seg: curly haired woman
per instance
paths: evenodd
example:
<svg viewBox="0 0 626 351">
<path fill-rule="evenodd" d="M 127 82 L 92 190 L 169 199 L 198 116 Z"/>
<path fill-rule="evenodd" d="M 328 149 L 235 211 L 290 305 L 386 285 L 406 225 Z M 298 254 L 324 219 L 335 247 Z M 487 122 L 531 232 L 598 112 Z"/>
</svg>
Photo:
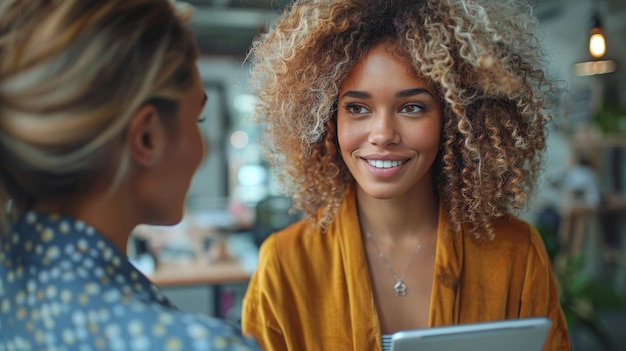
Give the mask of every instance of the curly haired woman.
<svg viewBox="0 0 626 351">
<path fill-rule="evenodd" d="M 253 66 L 251 82 L 259 101 L 257 116 L 266 127 L 269 160 L 299 210 L 308 218 L 270 236 L 262 245 L 258 267 L 245 296 L 242 320 L 244 332 L 255 337 L 264 348 L 274 350 L 385 350 L 390 336 L 395 331 L 465 323 L 544 316 L 553 321 L 544 350 L 570 350 L 568 330 L 558 299 L 558 289 L 542 239 L 532 225 L 514 217 L 515 211 L 524 207 L 539 172 L 548 118 L 544 111 L 544 94 L 550 89 L 540 65 L 541 51 L 532 32 L 533 18 L 524 12 L 525 7 L 515 1 L 425 0 L 304 0 L 293 3 L 267 34 L 254 43 L 251 54 Z"/>
</svg>

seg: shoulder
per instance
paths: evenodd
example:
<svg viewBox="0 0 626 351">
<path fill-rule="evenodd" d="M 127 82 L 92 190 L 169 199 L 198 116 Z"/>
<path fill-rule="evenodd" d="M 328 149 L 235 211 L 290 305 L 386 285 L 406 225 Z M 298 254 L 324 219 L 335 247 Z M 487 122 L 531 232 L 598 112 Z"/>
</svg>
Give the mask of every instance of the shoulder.
<svg viewBox="0 0 626 351">
<path fill-rule="evenodd" d="M 30 340 L 34 348 L 50 346 L 55 349 L 76 349 L 137 350 L 165 351 L 170 350 L 259 350 L 253 340 L 243 337 L 238 327 L 223 321 L 198 314 L 187 313 L 145 298 L 130 291 L 111 288 L 107 290 L 96 290 L 94 282 L 88 282 L 86 286 L 78 279 L 71 283 L 49 283 L 45 288 L 45 302 L 32 305 L 24 303 L 17 307 L 17 318 L 10 314 L 0 313 L 0 323 L 10 326 L 11 335 L 6 341 L 8 345 L 17 345 L 17 350 L 24 340 Z M 34 297 L 32 294 L 20 292 L 25 302 Z"/>
<path fill-rule="evenodd" d="M 128 340 L 129 345 L 118 345 L 131 350 L 142 349 L 139 345 L 132 345 L 139 340 L 143 340 L 147 343 L 145 349 L 158 350 L 259 350 L 254 341 L 243 336 L 238 326 L 230 324 L 226 321 L 217 319 L 202 315 L 179 311 L 154 303 L 147 303 L 140 307 L 133 307 L 126 316 L 119 316 L 110 322 L 109 330 L 114 329 L 119 333 L 117 340 L 109 339 L 110 343 Z"/>
<path fill-rule="evenodd" d="M 495 241 L 520 241 L 530 240 L 533 235 L 533 232 L 536 232 L 533 225 L 511 214 L 506 214 L 496 219 L 492 223 L 495 233 Z"/>
<path fill-rule="evenodd" d="M 73 320 L 72 328 L 79 336 L 81 328 L 85 331 L 97 324 L 97 328 L 92 330 L 92 342 L 103 340 L 107 345 L 106 349 L 151 350 L 157 351 L 174 350 L 259 350 L 255 342 L 243 336 L 239 327 L 227 321 L 196 313 L 182 311 L 171 305 L 168 300 L 162 301 L 156 296 L 151 297 L 146 290 L 161 294 L 160 289 L 151 283 L 140 291 L 131 292 L 127 289 L 118 289 L 110 285 L 99 294 L 93 295 L 88 304 L 80 308 L 80 299 L 75 301 L 72 316 L 66 320 Z M 100 318 L 96 320 L 92 319 L 100 312 Z M 75 321 L 86 321 L 87 323 L 79 324 Z M 105 310 L 109 310 L 105 315 L 101 313 Z"/>
<path fill-rule="evenodd" d="M 148 299 L 140 294 L 124 295 L 114 306 L 108 305 L 110 313 L 99 320 L 99 335 L 93 335 L 94 340 L 100 339 L 105 340 L 108 345 L 107 349 L 150 350 L 158 351 L 167 350 L 259 350 L 254 341 L 243 336 L 239 327 L 229 322 L 197 313 L 181 311 L 170 305 L 166 305 L 161 302 Z M 107 305 L 96 302 L 88 307 L 83 318 L 78 320 L 90 320 L 90 312 L 96 311 Z M 75 327 L 77 331 L 81 327 L 90 327 L 89 324 Z M 79 312 L 75 312 L 72 317 L 75 318 Z"/>
<path fill-rule="evenodd" d="M 336 233 L 332 228 L 327 231 L 323 231 L 318 227 L 314 227 L 311 223 L 306 220 L 301 220 L 281 230 L 270 235 L 261 245 L 259 258 L 260 262 L 272 257 L 280 257 L 282 260 L 301 259 L 308 255 L 309 252 L 322 250 L 329 247 L 336 237 Z"/>
<path fill-rule="evenodd" d="M 269 300 L 285 302 L 297 295 L 314 296 L 318 290 L 323 294 L 330 284 L 329 272 L 343 272 L 347 261 L 352 262 L 351 253 L 357 256 L 360 246 L 352 244 L 355 237 L 360 241 L 360 235 L 353 230 L 358 223 L 355 209 L 354 213 L 346 211 L 345 215 L 338 216 L 325 230 L 314 224 L 308 219 L 304 219 L 292 224 L 284 229 L 270 235 L 262 244 L 259 251 L 258 264 L 249 284 L 247 293 L 249 305 L 260 299 L 265 295 L 271 296 Z"/>
<path fill-rule="evenodd" d="M 472 239 L 469 233 L 465 233 L 463 243 L 465 255 L 476 255 L 480 256 L 480 261 L 487 262 L 492 259 L 507 257 L 507 262 L 513 264 L 517 262 L 521 264 L 526 264 L 528 260 L 537 260 L 541 265 L 546 266 L 550 264 L 543 240 L 534 225 L 511 214 L 507 214 L 503 216 L 493 220 L 491 224 L 494 230 L 495 236 L 493 240 L 479 243 Z"/>
<path fill-rule="evenodd" d="M 339 233 L 332 224 L 327 231 L 323 231 L 318 227 L 314 227 L 306 220 L 301 220 L 278 232 L 272 234 L 262 243 L 259 253 L 258 265 L 252 280 L 252 286 L 275 287 L 277 293 L 291 289 L 299 289 L 305 285 L 310 287 L 319 282 L 323 274 L 340 260 L 332 258 L 338 257 L 340 246 L 338 242 Z"/>
<path fill-rule="evenodd" d="M 494 229 L 495 235 L 492 245 L 520 253 L 530 259 L 538 259 L 542 265 L 548 265 L 550 264 L 543 240 L 540 234 L 534 225 L 511 214 L 507 214 L 495 220 L 492 223 Z"/>
<path fill-rule="evenodd" d="M 543 241 L 539 233 L 534 225 L 511 214 L 507 214 L 493 221 L 493 226 L 496 236 L 494 240 L 497 241 L 509 242 L 518 244 L 523 243 L 527 243 L 534 246 L 538 245 L 543 246 Z"/>
</svg>

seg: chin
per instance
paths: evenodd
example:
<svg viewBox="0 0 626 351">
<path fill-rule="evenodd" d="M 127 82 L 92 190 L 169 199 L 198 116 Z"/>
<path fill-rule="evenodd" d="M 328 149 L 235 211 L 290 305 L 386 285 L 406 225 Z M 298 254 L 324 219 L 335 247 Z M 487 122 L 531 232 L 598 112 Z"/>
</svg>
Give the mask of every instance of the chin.
<svg viewBox="0 0 626 351">
<path fill-rule="evenodd" d="M 183 215 L 181 211 L 181 213 L 175 217 L 172 217 L 170 220 L 166 221 L 167 223 L 163 225 L 175 225 L 179 224 L 182 220 L 183 219 Z"/>
<path fill-rule="evenodd" d="M 161 226 L 170 226 L 179 224 L 183 218 L 183 211 L 179 211 L 175 214 L 171 213 L 154 213 L 146 222 L 146 224 Z"/>
<path fill-rule="evenodd" d="M 369 196 L 376 199 L 381 200 L 386 200 L 396 198 L 402 195 L 397 189 L 386 189 L 383 187 L 362 187 L 363 192 Z"/>
<path fill-rule="evenodd" d="M 361 188 L 366 195 L 379 200 L 385 200 L 400 199 L 413 196 L 421 196 L 425 194 L 425 189 L 429 189 L 433 186 L 428 184 L 428 188 L 424 188 L 424 184 L 409 184 L 402 182 L 391 182 L 393 183 L 381 184 L 364 184 Z"/>
<path fill-rule="evenodd" d="M 388 200 L 396 198 L 398 198 L 398 195 L 394 194 L 382 193 L 367 193 L 373 198 L 379 200 Z"/>
</svg>

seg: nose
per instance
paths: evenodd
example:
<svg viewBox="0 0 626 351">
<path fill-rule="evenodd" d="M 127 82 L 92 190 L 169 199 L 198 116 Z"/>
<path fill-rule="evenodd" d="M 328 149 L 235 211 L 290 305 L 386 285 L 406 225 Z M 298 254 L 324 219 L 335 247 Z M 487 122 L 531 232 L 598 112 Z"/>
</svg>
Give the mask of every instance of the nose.
<svg viewBox="0 0 626 351">
<path fill-rule="evenodd" d="M 384 111 L 377 114 L 371 119 L 370 132 L 368 140 L 371 144 L 383 147 L 390 145 L 397 144 L 400 142 L 400 137 L 396 123 L 393 114 Z"/>
</svg>

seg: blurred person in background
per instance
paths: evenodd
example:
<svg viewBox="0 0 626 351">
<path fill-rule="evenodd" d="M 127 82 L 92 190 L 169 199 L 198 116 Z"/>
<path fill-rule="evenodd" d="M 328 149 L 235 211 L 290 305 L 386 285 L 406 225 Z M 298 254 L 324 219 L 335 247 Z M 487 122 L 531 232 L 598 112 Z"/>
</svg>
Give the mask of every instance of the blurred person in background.
<svg viewBox="0 0 626 351">
<path fill-rule="evenodd" d="M 0 200 L 3 207 L 0 220 L 0 350 L 237 350 L 258 349 L 253 341 L 241 336 L 239 328 L 205 316 L 180 312 L 126 257 L 126 245 L 130 234 L 138 224 L 173 225 L 183 217 L 184 202 L 193 174 L 205 155 L 204 144 L 198 126 L 206 99 L 196 63 L 197 51 L 194 37 L 184 24 L 190 8 L 164 0 L 4 0 L 0 6 Z"/>
</svg>

